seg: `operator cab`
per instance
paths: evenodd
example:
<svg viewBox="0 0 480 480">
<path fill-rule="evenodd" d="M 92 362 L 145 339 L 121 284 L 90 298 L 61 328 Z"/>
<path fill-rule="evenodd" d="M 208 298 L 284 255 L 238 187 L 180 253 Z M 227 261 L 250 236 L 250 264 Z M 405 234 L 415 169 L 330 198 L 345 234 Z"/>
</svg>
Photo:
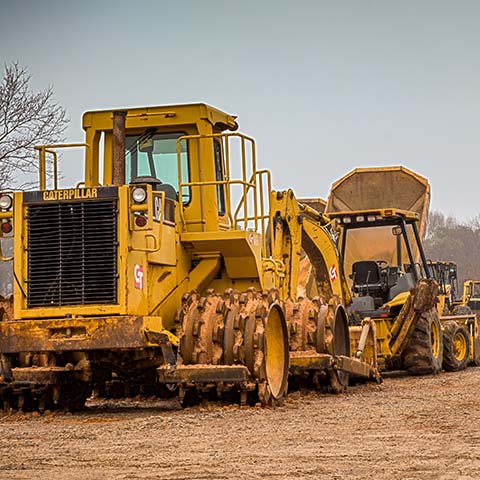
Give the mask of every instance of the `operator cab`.
<svg viewBox="0 0 480 480">
<path fill-rule="evenodd" d="M 444 314 L 448 314 L 448 312 L 455 302 L 459 301 L 458 297 L 457 266 L 454 262 L 430 261 L 429 260 L 428 265 L 433 278 L 437 281 L 439 288 L 439 294 L 445 296 L 446 309 Z"/>
<path fill-rule="evenodd" d="M 188 104 L 182 105 L 148 107 L 86 112 L 83 117 L 83 126 L 85 133 L 85 187 L 135 185 L 139 193 L 144 185 L 150 186 L 154 198 L 165 198 L 166 207 L 175 212 L 176 218 L 181 218 L 185 230 L 199 232 L 231 229 L 239 214 L 230 203 L 226 183 L 239 173 L 228 170 L 230 157 L 241 150 L 241 161 L 250 165 L 254 162 L 254 141 L 234 132 L 238 129 L 236 118 L 206 104 Z M 239 191 L 249 180 L 252 169 L 242 171 L 241 182 L 234 183 Z M 165 195 L 154 195 L 162 191 Z"/>
<path fill-rule="evenodd" d="M 413 288 L 418 280 L 423 277 L 430 278 L 430 273 L 417 228 L 418 214 L 411 212 L 394 209 L 383 209 L 385 210 L 329 213 L 329 217 L 336 219 L 341 230 L 340 246 L 344 269 L 349 275 L 352 298 L 351 312 L 353 318 L 358 321 L 367 316 L 372 317 L 390 316 L 391 308 L 397 308 L 398 297 Z"/>
</svg>

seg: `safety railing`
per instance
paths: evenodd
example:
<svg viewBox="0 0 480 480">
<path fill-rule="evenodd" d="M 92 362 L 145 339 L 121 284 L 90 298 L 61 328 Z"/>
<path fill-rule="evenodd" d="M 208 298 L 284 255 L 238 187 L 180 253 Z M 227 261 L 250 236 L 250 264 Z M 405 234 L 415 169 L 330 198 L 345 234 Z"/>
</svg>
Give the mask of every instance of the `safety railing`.
<svg viewBox="0 0 480 480">
<path fill-rule="evenodd" d="M 39 145 L 34 147 L 39 153 L 39 190 L 46 190 L 47 178 L 47 154 L 52 155 L 53 161 L 53 176 L 54 190 L 58 189 L 58 156 L 56 151 L 57 149 L 82 147 L 89 148 L 89 144 L 83 143 L 73 143 L 69 144 L 61 144 Z"/>
<path fill-rule="evenodd" d="M 202 135 L 187 135 L 177 138 L 178 182 L 180 195 L 186 190 L 199 189 L 200 197 L 194 200 L 199 202 L 202 213 L 202 218 L 205 218 L 204 195 L 202 191 L 205 187 L 214 186 L 218 189 L 223 185 L 225 201 L 225 215 L 229 220 L 231 229 L 254 231 L 263 234 L 263 250 L 266 251 L 266 230 L 273 227 L 268 223 L 269 213 L 269 193 L 272 189 L 270 170 L 257 170 L 255 140 L 252 138 L 237 132 Z M 214 148 L 213 141 L 221 141 L 222 175 L 220 179 L 185 181 L 182 170 L 181 153 L 182 142 L 187 142 L 187 149 L 190 153 L 195 152 L 198 156 L 198 166 L 202 165 L 202 156 L 208 155 L 212 172 L 214 168 Z M 232 142 L 237 140 L 239 148 L 233 154 Z M 192 142 L 196 142 L 196 149 L 191 148 Z M 190 156 L 191 165 L 197 164 Z M 199 177 L 201 174 L 201 167 L 199 167 Z"/>
</svg>

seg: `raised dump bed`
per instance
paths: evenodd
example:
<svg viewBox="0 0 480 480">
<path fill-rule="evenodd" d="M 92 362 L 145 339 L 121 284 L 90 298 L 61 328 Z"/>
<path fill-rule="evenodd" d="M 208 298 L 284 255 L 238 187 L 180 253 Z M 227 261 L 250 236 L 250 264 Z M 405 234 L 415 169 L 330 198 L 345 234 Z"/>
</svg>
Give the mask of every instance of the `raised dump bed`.
<svg viewBox="0 0 480 480">
<path fill-rule="evenodd" d="M 413 211 L 419 214 L 420 218 L 419 229 L 422 237 L 425 233 L 430 199 L 430 186 L 428 180 L 420 175 L 402 166 L 393 166 L 391 167 L 372 167 L 355 169 L 337 181 L 333 183 L 327 201 L 325 212 L 339 212 L 346 211 L 380 209 L 389 207 L 401 210 Z"/>
</svg>

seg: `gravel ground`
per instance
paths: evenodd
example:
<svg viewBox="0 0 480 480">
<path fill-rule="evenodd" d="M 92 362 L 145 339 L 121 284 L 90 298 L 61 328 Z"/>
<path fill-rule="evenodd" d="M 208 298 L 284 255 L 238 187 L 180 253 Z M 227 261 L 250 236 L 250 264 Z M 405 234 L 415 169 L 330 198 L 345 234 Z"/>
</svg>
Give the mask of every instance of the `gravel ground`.
<svg viewBox="0 0 480 480">
<path fill-rule="evenodd" d="M 310 393 L 293 393 L 282 408 L 270 409 L 212 406 L 180 410 L 176 402 L 136 401 L 90 401 L 88 409 L 80 414 L 12 414 L 0 416 L 0 479 L 80 479 L 84 480 L 97 479 L 338 479 L 476 479 L 480 478 L 480 368 L 471 368 L 464 372 L 419 378 L 409 377 L 388 379 L 381 385 L 370 384 L 358 386 L 339 396 Z"/>
</svg>

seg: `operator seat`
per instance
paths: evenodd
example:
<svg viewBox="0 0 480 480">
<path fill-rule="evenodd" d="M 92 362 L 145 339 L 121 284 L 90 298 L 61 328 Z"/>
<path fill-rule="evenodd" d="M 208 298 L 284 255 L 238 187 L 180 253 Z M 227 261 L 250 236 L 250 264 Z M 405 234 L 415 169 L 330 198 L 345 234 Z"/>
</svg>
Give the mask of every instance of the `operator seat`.
<svg viewBox="0 0 480 480">
<path fill-rule="evenodd" d="M 377 262 L 369 260 L 365 261 L 359 261 L 352 264 L 352 273 L 351 277 L 353 282 L 352 291 L 362 296 L 366 295 L 383 298 L 385 294 L 385 286 L 381 275 L 380 268 Z"/>
</svg>

